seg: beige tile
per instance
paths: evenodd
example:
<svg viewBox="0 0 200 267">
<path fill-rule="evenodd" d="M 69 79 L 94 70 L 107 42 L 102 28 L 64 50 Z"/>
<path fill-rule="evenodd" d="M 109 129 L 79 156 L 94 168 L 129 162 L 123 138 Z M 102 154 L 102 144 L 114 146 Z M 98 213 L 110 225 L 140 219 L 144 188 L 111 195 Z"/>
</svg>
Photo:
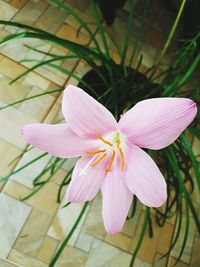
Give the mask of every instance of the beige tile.
<svg viewBox="0 0 200 267">
<path fill-rule="evenodd" d="M 58 207 L 57 199 L 57 195 L 59 187 L 59 185 L 66 174 L 66 172 L 61 169 L 57 171 L 57 172 L 52 178 L 52 180 L 46 184 L 45 185 L 44 187 L 33 196 L 27 200 L 27 203 L 45 213 L 50 214 L 48 215 L 53 215 Z M 63 190 L 63 194 L 65 193 Z"/>
<path fill-rule="evenodd" d="M 161 254 L 165 254 L 168 250 L 169 249 L 172 238 L 174 227 L 174 226 L 168 223 L 164 223 L 166 224 L 160 229 L 160 235 L 158 241 L 157 247 L 157 251 L 161 253 Z"/>
<path fill-rule="evenodd" d="M 196 237 L 195 236 L 194 240 L 191 259 L 190 265 L 191 264 L 190 266 L 193 267 L 198 267 L 200 264 L 200 252 L 199 254 L 200 248 L 200 238 Z"/>
<path fill-rule="evenodd" d="M 49 263 L 56 250 L 58 245 L 58 241 L 57 241 L 54 239 L 50 237 L 46 236 L 44 239 L 39 251 L 37 255 L 37 258 L 42 261 L 46 263 Z"/>
<path fill-rule="evenodd" d="M 80 11 L 84 11 L 88 8 L 90 1 L 88 0 L 83 0 L 85 1 L 79 0 L 65 0 L 64 2 L 67 4 L 72 6 L 76 8 L 77 9 L 82 10 Z"/>
<path fill-rule="evenodd" d="M 34 258 L 21 253 L 15 249 L 12 249 L 11 253 L 10 253 L 8 258 L 13 261 L 19 264 L 20 266 L 21 267 L 47 267 L 49 266 L 45 263 Z"/>
<path fill-rule="evenodd" d="M 54 97 L 50 94 L 46 94 L 46 95 L 31 99 L 30 101 L 26 101 L 21 104 L 20 109 L 21 111 L 25 113 L 29 116 L 33 118 L 38 121 L 42 121 L 45 116 L 49 110 L 54 101 Z M 26 97 L 31 97 L 36 95 L 41 94 L 44 92 L 43 90 L 36 87 L 34 87 L 28 94 Z"/>
<path fill-rule="evenodd" d="M 15 263 L 11 261 L 6 259 L 1 259 L 0 257 L 0 266 L 3 267 L 22 267 L 20 265 L 16 264 Z"/>
<path fill-rule="evenodd" d="M 62 241 L 70 231 L 83 207 L 83 203 L 78 203 L 76 204 L 74 203 L 64 208 L 62 208 L 65 202 L 65 201 L 62 202 L 60 206 L 48 231 L 48 235 L 58 240 Z M 80 232 L 82 226 L 84 222 L 87 213 L 87 209 L 71 238 L 69 242 L 70 245 L 74 245 Z"/>
<path fill-rule="evenodd" d="M 10 180 L 6 183 L 6 184 L 3 189 L 3 192 L 10 196 L 20 200 L 22 198 L 29 194 L 32 191 L 26 187 L 14 181 Z"/>
<path fill-rule="evenodd" d="M 155 224 L 153 216 L 150 217 L 152 217 L 153 233 L 153 238 L 151 238 L 150 239 L 147 228 L 146 230 L 144 238 L 142 242 L 142 244 L 138 253 L 138 258 L 139 258 L 144 261 L 149 263 L 152 264 L 154 259 L 154 255 L 155 255 L 158 242 L 160 234 L 160 228 Z M 136 231 L 134 237 L 133 241 L 131 245 L 131 250 L 130 248 L 131 253 L 134 252 L 135 249 L 137 244 L 143 223 L 144 219 L 144 214 L 142 213 L 140 217 L 140 220 Z"/>
<path fill-rule="evenodd" d="M 87 261 L 84 267 L 102 267 L 106 266 L 113 267 L 130 266 L 129 265 L 131 259 L 131 255 L 116 248 L 100 240 L 96 239 L 95 239 L 93 243 L 92 248 L 90 251 Z"/>
<path fill-rule="evenodd" d="M 74 74 L 80 78 L 81 78 L 92 68 L 84 62 L 82 61 L 81 60 L 78 64 L 78 65 L 74 71 Z"/>
<path fill-rule="evenodd" d="M 161 258 L 163 255 L 158 253 L 156 253 L 154 258 L 153 267 L 162 267 L 167 265 L 167 257 Z"/>
<path fill-rule="evenodd" d="M 26 76 L 25 76 L 23 80 L 23 84 L 28 85 L 36 86 L 37 87 L 45 91 L 48 89 L 51 89 L 48 87 L 54 86 L 55 88 L 55 85 L 52 85 L 48 80 L 37 74 L 33 72 L 28 73 Z"/>
<path fill-rule="evenodd" d="M 20 9 L 25 5 L 28 0 L 11 0 L 10 5 L 18 9 Z"/>
<path fill-rule="evenodd" d="M 91 248 L 93 241 L 94 241 L 94 237 L 91 236 L 81 232 L 80 235 L 79 235 L 75 245 L 76 247 L 86 252 L 89 252 Z"/>
<path fill-rule="evenodd" d="M 36 257 L 39 251 L 47 232 L 50 222 L 52 218 L 51 216 L 45 213 L 35 209 L 33 209 L 20 234 L 14 246 L 15 249 L 21 253 L 22 253 L 29 256 Z"/>
<path fill-rule="evenodd" d="M 27 96 L 29 91 L 32 89 L 30 86 L 26 86 L 18 82 L 17 82 L 13 84 L 9 84 L 11 80 L 4 76 L 0 74 L 0 80 L 2 77 L 2 80 L 0 82 L 0 102 L 2 106 L 6 106 L 7 104 L 11 104 L 15 102 L 19 101 L 23 99 Z M 17 107 L 21 104 L 16 104 L 15 107 Z"/>
<path fill-rule="evenodd" d="M 18 10 L 14 7 L 2 0 L 0 0 L 0 18 L 3 20 L 10 20 L 15 14 Z M 2 27 L 1 25 L 0 28 Z"/>
<path fill-rule="evenodd" d="M 62 86 L 64 85 L 66 80 L 68 76 L 67 75 L 63 73 L 58 70 L 51 67 L 45 66 L 46 67 L 41 67 L 35 71 L 36 73 L 41 75 L 45 78 L 46 78 L 57 85 Z"/>
<path fill-rule="evenodd" d="M 129 219 L 126 220 L 124 225 L 122 229 L 122 233 L 123 233 L 131 237 L 133 237 L 136 230 L 137 226 L 138 225 L 141 212 L 142 205 L 138 200 L 137 202 L 137 207 L 134 215 L 133 218 Z M 130 208 L 129 212 L 129 216 L 131 216 L 131 211 L 132 211 Z"/>
<path fill-rule="evenodd" d="M 49 32 L 54 33 L 52 34 L 56 33 L 56 32 L 64 22 L 66 19 L 68 15 L 66 12 L 61 9 L 59 9 L 55 6 L 49 6 L 43 13 L 40 17 L 35 24 L 38 27 Z"/>
<path fill-rule="evenodd" d="M 27 3 L 14 18 L 13 21 L 31 25 L 35 22 L 48 6 L 48 5 L 45 1 L 41 0 L 37 0 L 35 1 L 28 1 Z"/>
<path fill-rule="evenodd" d="M 138 258 L 136 258 L 134 262 L 134 267 L 152 267 L 152 264 L 149 263 L 142 260 Z"/>
<path fill-rule="evenodd" d="M 175 264 L 176 262 L 176 258 L 170 257 L 169 258 L 168 262 L 167 267 L 174 267 L 172 266 L 181 267 L 189 267 L 190 265 L 185 263 L 181 261 L 177 262 L 176 266 Z"/>
<path fill-rule="evenodd" d="M 108 243 L 112 245 L 113 246 L 118 247 L 120 249 L 124 250 L 128 252 L 130 251 L 130 247 L 132 242 L 132 239 L 129 237 L 121 233 L 119 233 L 113 236 L 111 236 L 107 234 L 104 240 Z"/>
<path fill-rule="evenodd" d="M 102 215 L 102 202 L 100 194 L 98 194 L 91 205 L 90 209 L 88 213 L 87 217 L 82 230 L 85 233 L 92 236 L 97 237 L 101 239 L 105 237 L 106 234 L 103 222 Z"/>
<path fill-rule="evenodd" d="M 59 258 L 56 264 L 56 267 L 84 267 L 87 259 L 87 254 L 84 252 L 74 247 L 68 246 L 64 249 L 64 251 L 63 252 Z"/>
<path fill-rule="evenodd" d="M 29 188 L 33 188 L 33 184 L 32 183 L 34 179 L 35 178 L 39 175 L 49 161 L 51 157 L 50 155 L 46 155 L 28 166 L 21 171 L 13 175 L 11 179 L 18 182 L 19 183 L 24 185 Z M 31 149 L 25 153 L 18 163 L 15 169 L 17 170 L 19 169 L 30 162 L 44 154 L 44 153 L 45 152 L 35 148 L 33 148 Z"/>
<path fill-rule="evenodd" d="M 28 217 L 31 210 L 31 207 L 9 196 L 4 193 L 1 193 L 0 196 L 0 233 L 1 238 L 0 241 L 0 256 L 3 257 L 7 257 L 16 239 L 24 224 Z"/>
<path fill-rule="evenodd" d="M 57 36 L 70 41 L 81 44 L 88 44 L 90 39 L 84 34 L 83 33 L 79 33 L 77 37 L 77 29 L 74 28 L 67 24 L 63 24 L 57 33 Z"/>
<path fill-rule="evenodd" d="M 28 116 L 23 112 L 13 107 L 8 107 L 10 108 L 5 109 L 0 112 L 0 125 L 5 125 L 1 129 L 0 133 L 0 137 L 8 142 L 21 149 L 25 148 L 26 143 L 23 138 L 20 130 L 25 124 L 37 122 L 36 121 L 35 119 Z"/>
<path fill-rule="evenodd" d="M 2 177 L 9 174 L 14 167 L 15 167 L 16 163 L 17 162 L 12 162 L 21 152 L 21 150 L 15 146 L 9 143 L 2 139 L 0 139 L 0 178 L 2 175 Z"/>
<path fill-rule="evenodd" d="M 0 73 L 3 74 L 11 79 L 13 79 L 15 78 L 27 70 L 27 68 L 26 68 L 20 64 L 8 58 L 4 57 L 0 62 Z"/>
<path fill-rule="evenodd" d="M 0 61 L 4 59 L 5 57 L 4 56 L 0 54 Z"/>
<path fill-rule="evenodd" d="M 88 27 L 91 31 L 93 33 L 95 32 L 97 28 L 95 22 L 95 18 L 94 18 L 92 10 L 91 5 L 83 12 L 75 8 L 74 11 L 87 25 Z M 66 20 L 65 22 L 69 25 L 76 29 L 80 29 L 80 24 L 74 17 L 69 15 Z M 81 32 L 83 33 L 89 37 L 88 33 L 82 27 Z M 72 0 L 69 1 L 73 2 L 71 1 L 75 2 Z M 67 3 L 68 1 L 68 0 L 66 1 Z M 83 1 L 82 2 L 83 4 Z"/>
<path fill-rule="evenodd" d="M 31 48 L 27 48 L 27 51 L 24 51 L 23 57 L 22 58 L 24 59 L 35 60 L 31 62 L 22 62 L 22 64 L 28 68 L 30 68 L 34 66 L 40 62 L 41 61 L 43 61 L 46 56 L 45 54 L 37 52 L 32 49 L 30 49 L 35 47 L 40 50 L 44 52 L 49 52 L 51 46 L 50 42 L 41 40 L 33 39 L 26 39 L 28 40 L 23 40 L 23 44 L 24 43 L 30 46 Z"/>
<path fill-rule="evenodd" d="M 1 53 L 15 61 L 19 61 L 23 59 L 23 57 L 24 59 L 26 54 L 29 50 L 28 48 L 23 45 L 26 44 L 30 44 L 34 42 L 35 44 L 36 42 L 36 40 L 33 41 L 32 39 L 16 39 L 11 42 L 5 43 L 7 44 L 1 47 L 0 48 Z M 37 41 L 38 43 L 38 40 Z"/>
<path fill-rule="evenodd" d="M 190 217 L 190 228 L 189 233 L 187 239 L 186 245 L 184 249 L 183 253 L 181 257 L 181 260 L 189 264 L 191 259 L 192 248 L 194 239 L 195 230 L 196 228 L 195 223 L 192 217 Z M 184 237 L 186 222 L 185 216 L 183 214 L 181 230 L 180 233 L 179 238 L 175 246 L 172 250 L 170 254 L 172 257 L 177 258 L 178 258 L 182 245 Z"/>
<path fill-rule="evenodd" d="M 149 68 L 150 67 L 155 63 L 155 60 L 158 52 L 157 49 L 148 44 L 144 43 L 143 43 L 141 48 L 141 52 L 139 53 L 138 58 L 138 60 L 141 54 L 143 57 L 142 63 L 144 66 Z"/>
</svg>

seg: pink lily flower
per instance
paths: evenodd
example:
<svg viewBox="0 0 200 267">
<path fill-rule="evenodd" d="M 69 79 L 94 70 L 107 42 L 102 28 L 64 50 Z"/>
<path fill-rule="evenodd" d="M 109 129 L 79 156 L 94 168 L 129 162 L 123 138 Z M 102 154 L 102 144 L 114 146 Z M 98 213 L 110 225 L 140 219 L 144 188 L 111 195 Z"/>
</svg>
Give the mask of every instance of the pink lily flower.
<svg viewBox="0 0 200 267">
<path fill-rule="evenodd" d="M 124 223 L 131 204 L 132 196 L 136 195 L 141 202 L 150 207 L 159 207 L 165 202 L 167 197 L 165 180 L 157 166 L 150 156 L 140 148 L 146 148 L 155 150 L 164 148 L 174 142 L 184 130 L 193 120 L 197 112 L 196 104 L 192 100 L 185 98 L 157 98 L 145 100 L 138 103 L 121 117 L 118 123 L 111 113 L 101 104 L 81 89 L 75 86 L 69 85 L 64 92 L 62 103 L 62 110 L 67 123 L 54 125 L 36 123 L 23 126 L 22 133 L 25 139 L 28 143 L 53 155 L 60 157 L 68 157 L 72 158 L 81 156 L 74 169 L 71 182 L 68 188 L 66 197 L 69 202 L 82 202 L 92 200 L 101 188 L 103 203 L 102 212 L 104 223 L 106 230 L 109 234 L 114 234 L 120 231 Z"/>
</svg>

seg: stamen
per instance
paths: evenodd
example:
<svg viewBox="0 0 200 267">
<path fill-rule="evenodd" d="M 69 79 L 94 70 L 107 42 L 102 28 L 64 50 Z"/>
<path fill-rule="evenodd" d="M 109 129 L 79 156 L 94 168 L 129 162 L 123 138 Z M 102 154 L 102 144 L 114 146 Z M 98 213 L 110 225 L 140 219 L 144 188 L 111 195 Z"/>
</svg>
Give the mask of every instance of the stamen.
<svg viewBox="0 0 200 267">
<path fill-rule="evenodd" d="M 96 133 L 96 137 L 100 139 L 101 141 L 110 146 L 113 146 L 110 142 L 104 139 L 101 135 L 97 134 Z"/>
<path fill-rule="evenodd" d="M 91 154 L 92 155 L 102 153 L 106 151 L 105 149 L 103 150 L 99 150 L 95 151 L 87 152 L 87 154 Z"/>
<path fill-rule="evenodd" d="M 101 157 L 100 157 L 94 162 L 93 162 L 91 166 L 95 167 L 95 166 L 103 160 L 107 155 L 105 152 Z"/>
<path fill-rule="evenodd" d="M 119 139 L 117 141 L 116 139 L 117 148 L 119 152 L 121 161 L 121 169 L 123 170 L 125 166 L 125 161 L 124 154 L 120 146 L 121 143 Z"/>
<path fill-rule="evenodd" d="M 113 151 L 112 154 L 112 156 L 111 156 L 109 164 L 107 168 L 106 169 L 106 176 L 107 174 L 111 169 L 115 156 L 115 151 Z"/>
</svg>

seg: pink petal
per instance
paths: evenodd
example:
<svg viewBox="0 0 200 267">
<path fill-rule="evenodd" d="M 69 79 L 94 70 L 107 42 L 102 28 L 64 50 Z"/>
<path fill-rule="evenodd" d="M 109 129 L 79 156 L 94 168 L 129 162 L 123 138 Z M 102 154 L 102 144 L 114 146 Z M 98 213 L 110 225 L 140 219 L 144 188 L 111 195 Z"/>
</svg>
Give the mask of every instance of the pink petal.
<svg viewBox="0 0 200 267">
<path fill-rule="evenodd" d="M 105 134 L 109 132 L 117 129 L 117 123 L 113 116 L 106 108 L 85 92 L 81 89 L 74 86 L 70 85 L 65 89 L 62 104 L 62 110 L 67 122 L 69 122 L 70 126 L 78 135 L 83 136 L 87 136 L 91 137 L 97 134 Z"/>
<path fill-rule="evenodd" d="M 101 189 L 102 191 L 103 204 L 102 211 L 103 218 L 106 231 L 110 234 L 113 235 L 119 232 L 122 228 L 129 210 L 131 204 L 132 196 L 131 192 L 128 190 L 120 174 L 120 169 L 119 171 L 116 167 L 112 172 L 108 172 L 106 176 Z"/>
<path fill-rule="evenodd" d="M 82 138 L 76 135 L 70 128 L 68 124 L 59 124 L 55 125 L 43 124 L 36 123 L 32 124 L 25 125 L 22 129 L 22 133 L 26 141 L 30 144 L 40 149 L 48 152 L 53 155 L 60 157 L 76 157 L 82 155 L 84 152 L 89 151 L 95 147 L 96 142 L 90 139 Z"/>
<path fill-rule="evenodd" d="M 130 191 L 138 197 L 141 202 L 150 207 L 160 207 L 166 200 L 167 196 L 166 187 L 166 183 L 164 178 L 157 166 L 150 156 L 140 148 L 136 146 L 132 145 L 131 147 L 132 149 L 129 155 L 130 157 L 127 163 L 128 168 L 127 168 L 124 179 L 126 184 Z"/>
<path fill-rule="evenodd" d="M 175 141 L 184 130 L 193 120 L 197 112 L 197 108 L 195 103 L 191 100 L 186 98 L 155 98 L 142 101 L 137 104 L 123 116 L 119 122 L 119 127 L 124 134 L 129 137 L 129 140 L 136 145 L 140 147 L 154 149 L 160 149 L 165 147 L 169 145 Z"/>
<path fill-rule="evenodd" d="M 95 197 L 101 186 L 105 176 L 105 170 L 97 167 L 88 166 L 86 170 L 87 173 L 80 175 L 82 171 L 82 170 L 88 163 L 90 159 L 87 157 L 82 157 L 77 163 L 73 172 L 72 176 L 72 180 L 67 190 L 66 197 L 68 202 L 82 202 L 86 201 L 91 200 Z"/>
</svg>

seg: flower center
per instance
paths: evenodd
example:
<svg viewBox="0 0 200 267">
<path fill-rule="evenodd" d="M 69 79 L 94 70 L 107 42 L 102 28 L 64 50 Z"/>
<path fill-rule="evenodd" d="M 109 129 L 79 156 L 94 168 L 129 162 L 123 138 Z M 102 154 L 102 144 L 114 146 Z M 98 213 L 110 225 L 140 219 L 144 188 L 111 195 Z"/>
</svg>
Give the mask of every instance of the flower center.
<svg viewBox="0 0 200 267">
<path fill-rule="evenodd" d="M 101 162 L 107 158 L 108 158 L 108 161 L 106 162 L 105 175 L 109 172 L 111 171 L 114 162 L 117 158 L 118 157 L 120 161 L 121 166 L 121 170 L 123 171 L 125 167 L 125 160 L 124 153 L 122 147 L 124 146 L 125 142 L 124 138 L 120 132 L 116 132 L 109 134 L 106 136 L 102 136 L 98 134 L 96 134 L 96 136 L 100 141 L 99 149 L 95 151 L 91 151 L 87 152 L 87 154 L 92 155 L 94 155 L 93 156 L 84 169 L 81 170 L 80 175 L 85 174 L 87 173 L 85 169 L 89 166 L 95 167 Z"/>
</svg>

